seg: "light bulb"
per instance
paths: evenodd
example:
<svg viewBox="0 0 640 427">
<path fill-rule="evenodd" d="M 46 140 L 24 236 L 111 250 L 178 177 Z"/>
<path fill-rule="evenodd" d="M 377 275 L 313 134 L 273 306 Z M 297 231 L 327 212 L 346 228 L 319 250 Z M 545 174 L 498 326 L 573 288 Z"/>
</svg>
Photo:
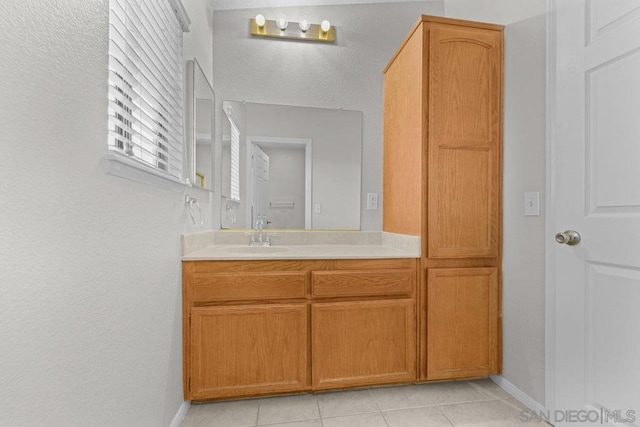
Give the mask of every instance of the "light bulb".
<svg viewBox="0 0 640 427">
<path fill-rule="evenodd" d="M 331 25 L 329 21 L 327 20 L 323 20 L 321 24 L 321 30 L 325 33 L 327 33 L 331 27 Z"/>
<path fill-rule="evenodd" d="M 257 16 L 256 14 L 255 21 L 256 23 L 259 28 L 263 28 L 266 22 L 265 18 L 262 14 L 258 14 Z"/>
<path fill-rule="evenodd" d="M 299 25 L 300 29 L 302 32 L 306 32 L 310 27 L 311 25 L 309 21 L 305 18 L 304 17 L 300 20 Z"/>
<path fill-rule="evenodd" d="M 276 23 L 279 28 L 283 31 L 287 28 L 288 24 L 288 20 L 287 20 L 286 16 L 282 15 L 276 19 Z"/>
</svg>

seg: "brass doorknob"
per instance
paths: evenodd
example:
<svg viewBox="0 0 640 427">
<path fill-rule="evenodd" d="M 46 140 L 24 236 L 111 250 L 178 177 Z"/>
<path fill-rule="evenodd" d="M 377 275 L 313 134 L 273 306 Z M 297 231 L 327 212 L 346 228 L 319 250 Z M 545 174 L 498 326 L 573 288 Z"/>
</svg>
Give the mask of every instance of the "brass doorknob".
<svg viewBox="0 0 640 427">
<path fill-rule="evenodd" d="M 560 244 L 566 244 L 571 246 L 576 245 L 581 242 L 581 236 L 577 231 L 573 230 L 569 230 L 555 234 L 555 238 L 556 242 Z"/>
</svg>

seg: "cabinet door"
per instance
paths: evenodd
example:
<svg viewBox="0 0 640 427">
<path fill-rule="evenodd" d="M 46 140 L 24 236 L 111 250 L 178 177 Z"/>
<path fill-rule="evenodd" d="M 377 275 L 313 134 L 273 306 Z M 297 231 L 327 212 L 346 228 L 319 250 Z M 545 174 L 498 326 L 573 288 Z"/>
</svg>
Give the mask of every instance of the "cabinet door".
<svg viewBox="0 0 640 427">
<path fill-rule="evenodd" d="M 427 379 L 431 380 L 483 376 L 498 373 L 500 361 L 499 356 L 499 328 L 500 322 L 498 273 L 496 268 L 451 268 L 449 269 L 428 269 L 427 277 Z"/>
<path fill-rule="evenodd" d="M 195 307 L 191 309 L 190 398 L 200 399 L 302 390 L 308 388 L 307 379 L 308 326 L 307 303 L 294 304 L 230 306 L 216 307 Z"/>
<path fill-rule="evenodd" d="M 416 380 L 416 335 L 415 300 L 399 299 L 395 300 L 325 303 L 312 304 L 312 333 L 313 389 L 322 389 L 348 386 L 412 381 Z"/>
<path fill-rule="evenodd" d="M 429 73 L 429 110 L 428 167 L 428 258 L 477 258 L 498 256 L 499 250 L 500 217 L 502 82 L 502 33 L 499 31 L 435 23 L 430 28 Z"/>
</svg>

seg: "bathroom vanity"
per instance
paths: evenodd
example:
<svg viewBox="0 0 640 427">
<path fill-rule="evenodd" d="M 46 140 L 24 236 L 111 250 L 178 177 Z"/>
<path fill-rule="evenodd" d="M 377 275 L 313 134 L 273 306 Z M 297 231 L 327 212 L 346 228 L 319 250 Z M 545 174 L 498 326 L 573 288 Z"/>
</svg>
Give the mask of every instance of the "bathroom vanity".
<svg viewBox="0 0 640 427">
<path fill-rule="evenodd" d="M 502 132 L 502 26 L 426 16 L 420 18 L 384 71 L 384 195 L 383 232 L 320 233 L 316 232 L 281 233 L 273 247 L 249 247 L 247 238 L 236 232 L 215 232 L 211 235 L 187 236 L 183 244 L 183 288 L 184 398 L 194 401 L 397 383 L 479 377 L 501 372 L 500 310 Z"/>
<path fill-rule="evenodd" d="M 419 239 L 412 239 L 403 249 L 382 243 L 382 233 L 313 233 L 298 232 L 299 236 L 312 239 L 334 235 L 338 238 L 345 235 L 357 242 L 347 244 L 304 244 L 257 247 L 242 245 L 212 245 L 185 255 L 183 259 L 184 394 L 187 400 L 201 400 L 382 384 L 411 382 L 416 380 L 416 352 L 417 346 L 416 287 L 418 276 Z M 357 239 L 379 236 L 380 243 L 358 244 Z M 244 239 L 243 233 L 216 232 L 218 239 L 235 235 Z"/>
</svg>

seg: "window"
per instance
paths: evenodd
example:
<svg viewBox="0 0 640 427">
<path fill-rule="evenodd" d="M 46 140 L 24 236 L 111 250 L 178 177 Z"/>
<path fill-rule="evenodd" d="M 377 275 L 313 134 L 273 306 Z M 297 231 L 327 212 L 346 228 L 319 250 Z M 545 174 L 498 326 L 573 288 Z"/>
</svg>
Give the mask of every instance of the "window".
<svg viewBox="0 0 640 427">
<path fill-rule="evenodd" d="M 109 0 L 109 118 L 108 147 L 110 152 L 136 161 L 137 166 L 176 181 L 184 182 L 183 169 L 184 141 L 183 136 L 183 32 L 187 30 L 188 19 L 180 0 Z"/>
</svg>

